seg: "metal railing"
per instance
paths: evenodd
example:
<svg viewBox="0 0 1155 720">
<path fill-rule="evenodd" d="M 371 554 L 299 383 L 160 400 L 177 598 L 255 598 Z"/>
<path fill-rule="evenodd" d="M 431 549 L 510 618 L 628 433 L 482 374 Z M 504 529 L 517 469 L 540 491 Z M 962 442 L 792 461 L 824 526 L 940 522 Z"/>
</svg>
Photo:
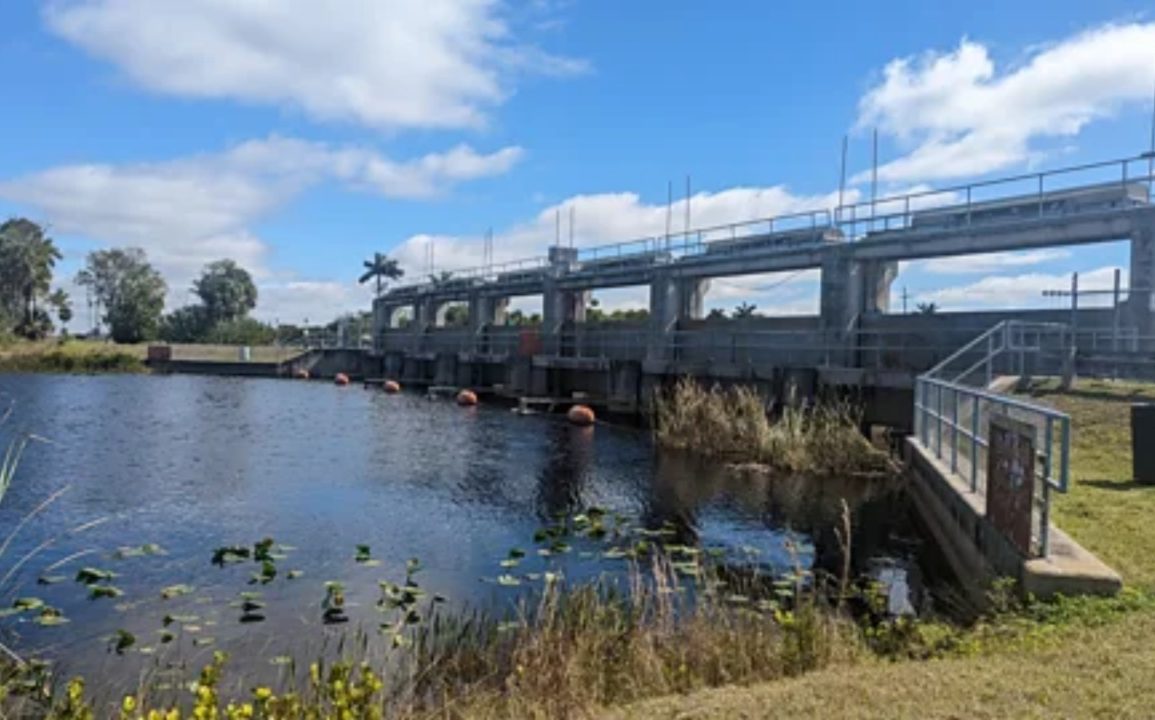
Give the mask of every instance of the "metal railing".
<svg viewBox="0 0 1155 720">
<path fill-rule="evenodd" d="M 1080 165 L 1046 171 L 999 178 L 962 185 L 883 197 L 838 207 L 834 213 L 834 222 L 851 241 L 873 233 L 900 230 L 915 231 L 922 229 L 930 231 L 959 230 L 975 226 L 989 227 L 1000 224 L 1106 212 L 1150 205 L 1154 202 L 1152 183 L 1151 156 L 1146 154 L 1136 157 Z"/>
<path fill-rule="evenodd" d="M 1070 371 L 1074 356 L 1068 326 L 1004 320 L 916 379 L 914 423 L 916 440 L 957 475 L 967 480 L 972 493 L 986 495 L 986 462 L 989 449 L 989 425 L 992 415 L 1006 416 L 1035 427 L 1037 493 L 1032 506 L 1032 540 L 1040 556 L 1046 557 L 1050 548 L 1049 530 L 1051 493 L 1069 491 L 1071 427 L 1069 416 L 1054 409 L 1001 394 L 993 386 L 1003 376 L 1062 375 Z"/>
</svg>

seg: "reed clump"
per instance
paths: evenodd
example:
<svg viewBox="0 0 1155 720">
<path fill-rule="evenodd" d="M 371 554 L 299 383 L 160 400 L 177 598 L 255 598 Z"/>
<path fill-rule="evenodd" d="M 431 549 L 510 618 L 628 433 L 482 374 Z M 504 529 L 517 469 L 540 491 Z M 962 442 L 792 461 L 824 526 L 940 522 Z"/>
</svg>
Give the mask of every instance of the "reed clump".
<svg viewBox="0 0 1155 720">
<path fill-rule="evenodd" d="M 47 717 L 74 720 L 99 716 L 100 707 L 118 706 L 123 718 L 444 718 L 584 718 L 601 709 L 651 697 L 731 684 L 746 684 L 792 676 L 837 663 L 857 661 L 866 651 L 852 619 L 833 611 L 802 577 L 790 584 L 789 599 L 773 601 L 724 589 L 716 579 L 689 580 L 668 561 L 655 558 L 652 568 L 632 574 L 629 588 L 618 591 L 598 582 L 568 588 L 563 581 L 549 582 L 531 608 L 523 606 L 516 620 L 499 623 L 491 619 L 455 617 L 428 622 L 412 630 L 412 641 L 398 648 L 402 661 L 384 664 L 362 662 L 353 656 L 334 663 L 314 662 L 302 684 L 284 689 L 254 687 L 250 695 L 231 695 L 223 689 L 244 667 L 230 665 L 222 652 L 203 670 L 187 703 L 154 702 L 148 691 L 95 703 L 82 682 L 73 680 L 48 712 Z"/>
<path fill-rule="evenodd" d="M 872 444 L 860 431 L 857 415 L 849 405 L 842 403 L 821 403 L 803 408 L 785 407 L 773 421 L 765 402 L 752 388 L 742 386 L 706 388 L 691 379 L 681 379 L 672 389 L 656 394 L 654 423 L 656 440 L 660 446 L 737 463 L 757 463 L 781 472 L 830 476 L 891 474 L 896 469 L 888 453 Z"/>
</svg>

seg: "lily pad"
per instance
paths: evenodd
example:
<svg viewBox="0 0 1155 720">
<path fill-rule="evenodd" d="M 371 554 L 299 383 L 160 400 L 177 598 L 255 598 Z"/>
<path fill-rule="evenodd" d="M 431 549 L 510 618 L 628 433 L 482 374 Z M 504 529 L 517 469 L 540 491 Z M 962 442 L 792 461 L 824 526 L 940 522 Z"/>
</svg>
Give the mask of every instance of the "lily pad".
<svg viewBox="0 0 1155 720">
<path fill-rule="evenodd" d="M 37 610 L 45 607 L 45 603 L 42 599 L 35 597 L 25 597 L 21 598 L 17 598 L 13 603 L 12 608 L 18 610 Z"/>
<path fill-rule="evenodd" d="M 117 577 L 116 573 L 98 568 L 88 567 L 78 570 L 75 580 L 83 584 L 90 585 L 98 582 L 110 580 Z"/>
<path fill-rule="evenodd" d="M 116 587 L 111 585 L 89 585 L 89 599 L 112 598 L 123 596 L 123 591 Z"/>
<path fill-rule="evenodd" d="M 59 609 L 53 607 L 45 606 L 41 610 L 34 622 L 41 626 L 48 627 L 58 626 L 70 622 Z"/>
<path fill-rule="evenodd" d="M 192 587 L 186 584 L 169 585 L 162 589 L 160 594 L 163 599 L 170 599 L 191 593 L 193 589 Z"/>
<path fill-rule="evenodd" d="M 123 629 L 118 629 L 114 635 L 110 639 L 110 645 L 114 652 L 118 654 L 122 654 L 136 643 L 135 635 Z"/>
</svg>

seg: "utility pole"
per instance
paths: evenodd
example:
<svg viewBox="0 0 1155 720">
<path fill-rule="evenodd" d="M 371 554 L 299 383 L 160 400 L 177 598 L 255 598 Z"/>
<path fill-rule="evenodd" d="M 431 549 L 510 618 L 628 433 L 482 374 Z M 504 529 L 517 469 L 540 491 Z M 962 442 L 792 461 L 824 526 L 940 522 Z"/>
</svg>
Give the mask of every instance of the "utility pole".
<svg viewBox="0 0 1155 720">
<path fill-rule="evenodd" d="M 1155 86 L 1153 86 L 1152 103 L 1152 112 L 1149 147 L 1148 154 L 1148 173 L 1147 182 L 1149 203 L 1152 199 L 1153 191 L 1152 184 L 1155 179 Z"/>
<path fill-rule="evenodd" d="M 902 302 L 903 314 L 907 314 L 908 310 L 907 306 L 909 297 L 908 291 L 906 286 L 903 286 L 902 294 L 901 296 Z"/>
<path fill-rule="evenodd" d="M 848 148 L 848 136 L 844 135 L 842 142 L 840 174 L 838 197 L 838 208 L 840 211 L 844 203 L 844 196 L 846 177 L 846 167 Z"/>
<path fill-rule="evenodd" d="M 672 227 L 672 200 L 673 196 L 672 181 L 668 181 L 668 193 L 666 219 L 665 236 L 665 247 L 667 251 L 670 246 L 670 239 Z"/>
<path fill-rule="evenodd" d="M 689 238 L 691 223 L 691 176 L 687 173 L 686 180 L 685 220 L 685 226 L 686 242 L 688 242 Z"/>
<path fill-rule="evenodd" d="M 876 127 L 873 131 L 872 150 L 872 169 L 871 192 L 871 210 L 872 230 L 873 228 L 873 223 L 876 212 L 877 186 L 878 158 L 878 132 Z"/>
</svg>

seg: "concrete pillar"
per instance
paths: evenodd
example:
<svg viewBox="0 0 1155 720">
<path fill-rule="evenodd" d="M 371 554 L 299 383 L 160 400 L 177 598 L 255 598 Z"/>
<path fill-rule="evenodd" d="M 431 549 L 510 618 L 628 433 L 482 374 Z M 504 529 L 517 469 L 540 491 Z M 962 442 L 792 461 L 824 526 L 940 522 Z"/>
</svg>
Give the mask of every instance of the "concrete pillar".
<svg viewBox="0 0 1155 720">
<path fill-rule="evenodd" d="M 852 260 L 847 252 L 833 250 L 824 254 L 821 268 L 820 299 L 821 329 L 835 332 L 843 332 L 852 318 L 851 308 Z"/>
<path fill-rule="evenodd" d="M 1152 301 L 1155 296 L 1151 291 L 1155 286 L 1155 220 L 1150 220 L 1133 234 L 1131 238 L 1130 269 L 1129 287 L 1131 288 L 1126 306 L 1125 318 L 1137 328 L 1140 336 L 1149 336 L 1155 334 L 1155 308 Z"/>
<path fill-rule="evenodd" d="M 669 272 L 658 271 L 650 283 L 650 328 L 647 343 L 647 357 L 652 360 L 671 359 L 675 345 L 673 333 L 677 330 L 680 321 L 703 318 L 705 295 L 709 287 L 709 279 L 673 277 Z"/>
<path fill-rule="evenodd" d="M 577 248 L 555 246 L 549 248 L 548 256 L 550 264 L 549 272 L 543 284 L 543 343 L 546 353 L 555 355 L 562 354 L 566 344 L 561 340 L 564 334 L 572 333 L 572 326 L 576 323 L 584 323 L 586 310 L 590 297 L 590 290 L 570 290 L 560 287 L 560 281 L 576 265 L 578 254 Z"/>
<path fill-rule="evenodd" d="M 837 251 L 829 251 L 823 258 L 821 269 L 820 298 L 820 327 L 823 350 L 821 360 L 824 364 L 845 367 L 853 361 L 852 337 L 848 331 L 851 324 L 856 318 L 858 313 L 856 299 L 861 297 L 859 280 L 853 270 L 854 263 L 847 249 L 841 248 Z"/>
<path fill-rule="evenodd" d="M 413 321 L 410 327 L 410 333 L 412 338 L 411 351 L 420 352 L 424 350 L 424 338 L 428 330 L 435 325 L 437 311 L 440 304 L 428 297 L 419 297 L 414 304 L 414 314 Z"/>
<path fill-rule="evenodd" d="M 385 334 L 389 329 L 389 319 L 391 314 L 390 309 L 381 298 L 375 298 L 372 305 L 372 311 L 373 317 L 372 328 L 373 350 L 375 354 L 380 354 L 384 352 L 385 348 Z"/>
<path fill-rule="evenodd" d="M 875 314 L 889 312 L 892 285 L 898 273 L 898 263 L 893 261 L 875 261 L 860 261 L 855 269 L 858 280 L 857 307 L 852 307 L 856 314 Z"/>
<path fill-rule="evenodd" d="M 470 327 L 475 334 L 481 333 L 487 326 L 504 324 L 509 303 L 509 298 L 487 296 L 474 292 L 469 299 L 469 311 Z"/>
</svg>

